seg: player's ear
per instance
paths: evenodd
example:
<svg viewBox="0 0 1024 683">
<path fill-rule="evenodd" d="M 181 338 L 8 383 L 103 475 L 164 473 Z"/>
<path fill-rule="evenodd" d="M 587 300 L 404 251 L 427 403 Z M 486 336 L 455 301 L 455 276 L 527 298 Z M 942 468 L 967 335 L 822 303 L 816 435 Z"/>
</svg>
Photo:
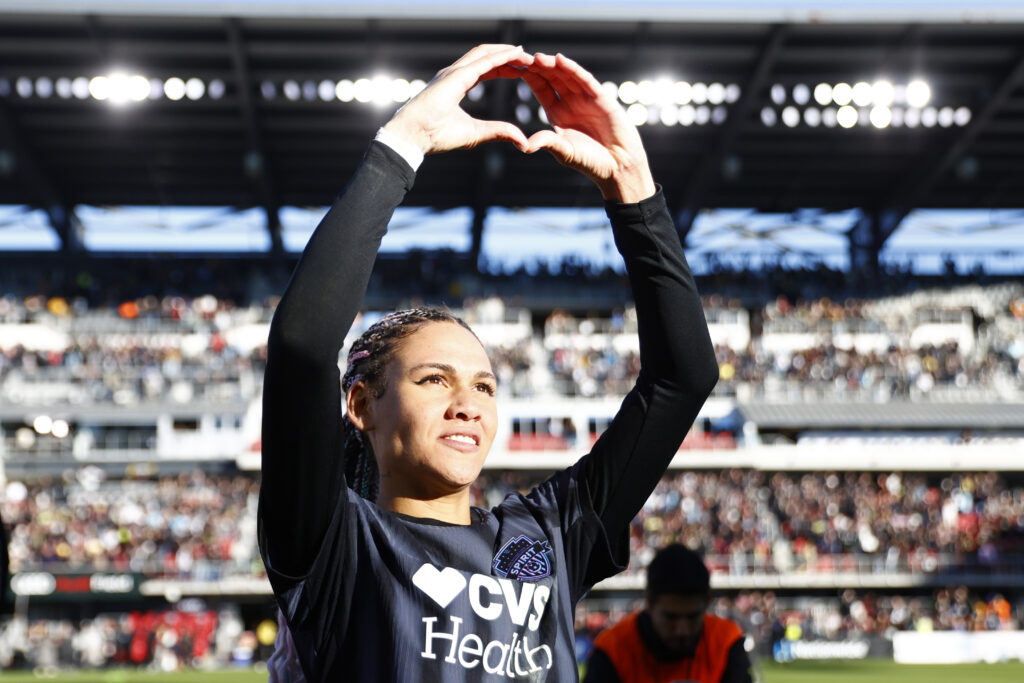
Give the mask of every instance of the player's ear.
<svg viewBox="0 0 1024 683">
<path fill-rule="evenodd" d="M 349 419 L 358 430 L 365 432 L 374 429 L 371 403 L 372 393 L 366 383 L 362 381 L 356 381 L 349 389 L 346 395 L 346 411 Z"/>
</svg>

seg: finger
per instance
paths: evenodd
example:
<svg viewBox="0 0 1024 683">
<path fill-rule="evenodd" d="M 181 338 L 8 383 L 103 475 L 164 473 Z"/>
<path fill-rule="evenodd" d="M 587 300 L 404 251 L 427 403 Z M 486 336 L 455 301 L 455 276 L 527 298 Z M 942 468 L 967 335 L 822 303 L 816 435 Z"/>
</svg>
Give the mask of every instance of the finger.
<svg viewBox="0 0 1024 683">
<path fill-rule="evenodd" d="M 453 73 L 467 90 L 473 86 L 481 76 L 501 66 L 521 66 L 525 67 L 532 63 L 532 57 L 523 52 L 522 47 L 517 46 L 504 50 L 494 52 L 459 67 Z"/>
<path fill-rule="evenodd" d="M 566 78 L 566 74 L 563 68 L 559 68 L 556 57 L 537 53 L 534 57 L 534 63 L 529 69 L 542 76 L 549 81 L 554 89 L 563 95 L 572 93 L 581 94 L 583 90 L 578 83 L 574 83 L 574 78 Z"/>
<path fill-rule="evenodd" d="M 559 162 L 564 163 L 571 157 L 572 151 L 572 146 L 562 137 L 552 130 L 542 130 L 533 134 L 526 141 L 526 152 L 531 154 L 539 150 L 544 149 L 550 152 Z"/>
<path fill-rule="evenodd" d="M 559 103 L 559 95 L 544 76 L 530 69 L 523 71 L 521 77 L 531 89 L 538 101 L 545 110 L 549 112 Z"/>
<path fill-rule="evenodd" d="M 575 80 L 581 87 L 581 91 L 594 97 L 599 97 L 603 92 L 601 85 L 594 76 L 575 61 L 560 53 L 556 57 L 557 63 L 567 72 L 573 76 Z"/>
<path fill-rule="evenodd" d="M 510 123 L 501 121 L 479 120 L 474 119 L 478 139 L 478 143 L 497 140 L 503 140 L 511 142 L 517 146 L 521 151 L 526 151 L 528 144 L 525 134 L 516 126 Z"/>
<path fill-rule="evenodd" d="M 516 79 L 521 78 L 524 72 L 522 69 L 515 67 L 506 65 L 502 65 L 480 76 L 477 82 L 503 78 Z"/>
<path fill-rule="evenodd" d="M 481 44 L 471 49 L 449 66 L 456 68 L 460 67 L 477 60 L 487 55 L 517 47 L 516 46 L 504 44 Z"/>
</svg>

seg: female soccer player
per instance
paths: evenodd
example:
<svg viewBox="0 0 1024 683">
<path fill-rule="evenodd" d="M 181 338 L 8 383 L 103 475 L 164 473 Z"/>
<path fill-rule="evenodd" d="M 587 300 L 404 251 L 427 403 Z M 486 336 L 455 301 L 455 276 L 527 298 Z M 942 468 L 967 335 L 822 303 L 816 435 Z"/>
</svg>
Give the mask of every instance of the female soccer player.
<svg viewBox="0 0 1024 683">
<path fill-rule="evenodd" d="M 659 480 L 717 379 L 718 372 L 700 302 L 662 194 L 653 182 L 638 132 L 590 73 L 562 55 L 526 54 L 520 47 L 484 44 L 443 70 L 380 131 L 356 172 L 312 236 L 275 315 L 270 332 L 264 396 L 260 546 L 293 646 L 293 653 L 309 681 L 465 681 L 488 680 L 577 681 L 573 627 L 574 606 L 593 584 L 628 564 L 628 524 Z M 465 325 L 447 313 L 425 308 L 392 314 L 368 329 L 349 351 L 344 377 L 339 377 L 338 354 L 364 294 L 375 255 L 391 215 L 411 187 L 422 156 L 499 140 L 511 142 L 526 154 L 544 150 L 598 184 L 632 283 L 638 316 L 642 372 L 615 419 L 587 455 L 524 495 L 512 494 L 491 511 L 470 506 L 470 489 L 492 444 L 496 430 L 495 379 L 482 344 Z M 458 103 L 482 79 L 522 77 L 531 87 L 554 127 L 527 137 L 511 123 L 471 119 Z"/>
</svg>

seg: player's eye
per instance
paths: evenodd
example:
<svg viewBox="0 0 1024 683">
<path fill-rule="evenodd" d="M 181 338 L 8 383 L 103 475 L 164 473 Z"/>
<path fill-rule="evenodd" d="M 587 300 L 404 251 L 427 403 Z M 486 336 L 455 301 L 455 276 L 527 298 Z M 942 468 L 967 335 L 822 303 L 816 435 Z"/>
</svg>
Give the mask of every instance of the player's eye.
<svg viewBox="0 0 1024 683">
<path fill-rule="evenodd" d="M 445 385 L 445 380 L 443 376 L 439 374 L 433 374 L 424 377 L 416 382 L 420 385 L 429 384 Z"/>
<path fill-rule="evenodd" d="M 496 387 L 492 384 L 483 382 L 475 385 L 475 387 L 477 390 L 487 394 L 489 396 L 494 396 L 496 392 Z"/>
</svg>

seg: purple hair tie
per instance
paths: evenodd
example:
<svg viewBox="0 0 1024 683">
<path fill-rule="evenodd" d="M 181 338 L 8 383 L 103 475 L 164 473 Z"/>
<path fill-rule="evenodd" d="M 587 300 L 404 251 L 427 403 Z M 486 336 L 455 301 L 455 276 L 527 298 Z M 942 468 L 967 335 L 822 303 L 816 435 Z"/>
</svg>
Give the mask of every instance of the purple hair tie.
<svg viewBox="0 0 1024 683">
<path fill-rule="evenodd" d="M 362 350 L 349 355 L 349 363 L 352 363 L 356 361 L 367 357 L 371 355 L 369 350 Z"/>
</svg>

